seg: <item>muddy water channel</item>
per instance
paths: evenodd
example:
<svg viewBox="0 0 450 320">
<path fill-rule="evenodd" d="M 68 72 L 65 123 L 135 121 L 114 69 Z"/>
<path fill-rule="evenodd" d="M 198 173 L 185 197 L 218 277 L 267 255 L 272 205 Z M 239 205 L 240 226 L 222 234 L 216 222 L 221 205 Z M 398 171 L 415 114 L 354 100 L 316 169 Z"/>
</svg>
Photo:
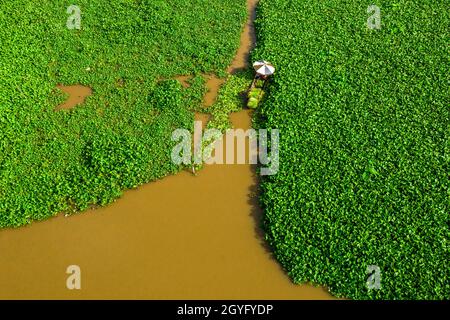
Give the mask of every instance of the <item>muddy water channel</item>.
<svg viewBox="0 0 450 320">
<path fill-rule="evenodd" d="M 126 192 L 122 198 L 110 206 L 67 217 L 63 215 L 14 230 L 0 230 L 0 298 L 39 298 L 76 299 L 80 298 L 163 299 L 332 299 L 325 289 L 306 285 L 294 285 L 275 260 L 264 243 L 259 225 L 262 213 L 257 204 L 257 178 L 252 165 L 207 165 L 195 175 L 186 171 Z M 252 19 L 250 19 L 242 35 L 242 46 L 229 71 L 244 67 L 252 39 Z M 67 290 L 66 285 L 66 270 L 69 265 L 78 265 L 81 269 L 81 290 Z M 235 128 L 250 128 L 251 113 L 247 110 L 230 115 Z M 248 4 L 252 18 L 256 0 L 249 0 Z"/>
</svg>

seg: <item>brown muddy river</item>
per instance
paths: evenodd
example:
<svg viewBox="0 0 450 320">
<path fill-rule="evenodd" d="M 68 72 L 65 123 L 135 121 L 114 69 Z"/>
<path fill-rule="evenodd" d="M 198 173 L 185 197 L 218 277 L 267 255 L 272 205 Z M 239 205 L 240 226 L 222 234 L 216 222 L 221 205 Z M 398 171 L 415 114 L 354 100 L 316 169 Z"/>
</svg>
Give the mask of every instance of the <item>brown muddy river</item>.
<svg viewBox="0 0 450 320">
<path fill-rule="evenodd" d="M 294 285 L 272 256 L 264 243 L 259 225 L 262 213 L 257 204 L 257 179 L 252 165 L 207 165 L 195 176 L 189 172 L 183 172 L 126 192 L 122 198 L 110 206 L 67 217 L 62 215 L 48 220 L 17 229 L 0 231 L 0 299 L 20 298 L 31 299 L 210 299 L 327 299 L 332 298 L 325 289 L 306 285 Z M 241 48 L 229 71 L 244 67 L 247 55 L 252 43 L 252 19 L 243 32 Z M 66 285 L 66 270 L 69 265 L 78 265 L 81 269 L 81 290 L 67 290 Z M 246 110 L 230 116 L 236 128 L 249 128 L 251 121 L 250 111 Z M 257 0 L 248 0 L 252 13 Z"/>
</svg>

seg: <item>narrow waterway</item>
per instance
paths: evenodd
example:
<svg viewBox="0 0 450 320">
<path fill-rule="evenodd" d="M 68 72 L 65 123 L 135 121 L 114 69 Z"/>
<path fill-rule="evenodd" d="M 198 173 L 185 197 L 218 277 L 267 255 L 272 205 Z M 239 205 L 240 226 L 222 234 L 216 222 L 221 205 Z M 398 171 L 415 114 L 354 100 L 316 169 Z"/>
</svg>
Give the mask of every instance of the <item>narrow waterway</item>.
<svg viewBox="0 0 450 320">
<path fill-rule="evenodd" d="M 294 285 L 273 257 L 264 242 L 262 232 L 259 227 L 262 213 L 257 203 L 257 179 L 254 165 L 207 165 L 195 176 L 188 172 L 183 172 L 126 192 L 122 198 L 110 206 L 67 217 L 62 215 L 18 229 L 0 231 L 0 299 L 16 298 L 99 299 L 327 299 L 332 298 L 325 289 L 308 285 Z M 248 0 L 248 7 L 251 14 L 242 36 L 241 46 L 229 72 L 244 67 L 253 40 L 252 25 L 256 0 Z M 78 265 L 81 269 L 81 290 L 67 290 L 66 285 L 66 268 L 70 265 Z M 251 112 L 247 110 L 230 115 L 232 122 L 236 128 L 249 128 L 251 124 Z M 207 97 L 208 103 L 214 100 L 214 95 Z"/>
</svg>

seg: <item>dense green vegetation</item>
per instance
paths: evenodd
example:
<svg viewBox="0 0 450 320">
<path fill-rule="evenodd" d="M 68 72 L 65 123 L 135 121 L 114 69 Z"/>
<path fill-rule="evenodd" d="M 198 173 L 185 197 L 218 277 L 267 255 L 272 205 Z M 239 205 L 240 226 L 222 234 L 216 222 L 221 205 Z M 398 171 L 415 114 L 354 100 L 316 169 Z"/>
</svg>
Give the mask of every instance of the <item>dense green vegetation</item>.
<svg viewBox="0 0 450 320">
<path fill-rule="evenodd" d="M 450 20 L 447 1 L 439 0 L 414 1 L 404 0 L 389 1 L 381 0 L 374 2 L 381 8 L 382 26 L 381 30 L 368 30 L 367 25 L 367 8 L 372 2 L 334 0 L 314 1 L 261 0 L 257 20 L 258 47 L 253 53 L 254 60 L 265 59 L 274 63 L 278 70 L 266 101 L 260 110 L 261 126 L 280 129 L 280 172 L 263 180 L 262 186 L 267 238 L 278 259 L 296 283 L 310 282 L 328 286 L 334 295 L 352 298 L 441 299 L 450 297 L 448 256 L 450 198 L 449 181 L 449 78 L 448 25 Z M 381 270 L 381 290 L 368 290 L 366 286 L 366 270 L 368 265 L 378 265 Z"/>
<path fill-rule="evenodd" d="M 183 89 L 180 83 L 174 80 L 158 81 L 180 75 L 192 75 L 204 73 L 222 74 L 231 61 L 239 44 L 240 30 L 246 18 L 245 0 L 121 0 L 115 1 L 79 0 L 75 3 L 81 8 L 81 30 L 70 30 L 66 27 L 68 2 L 60 0 L 33 2 L 26 0 L 0 1 L 0 177 L 0 227 L 18 226 L 63 212 L 79 211 L 95 205 L 104 205 L 116 199 L 124 190 L 181 170 L 170 161 L 171 133 L 175 128 L 193 128 L 193 111 L 201 101 L 203 80 L 196 76 L 190 89 Z M 56 88 L 57 84 L 82 84 L 93 88 L 93 95 L 87 99 L 84 105 L 71 110 L 54 111 L 55 107 L 64 100 L 64 94 Z"/>
</svg>

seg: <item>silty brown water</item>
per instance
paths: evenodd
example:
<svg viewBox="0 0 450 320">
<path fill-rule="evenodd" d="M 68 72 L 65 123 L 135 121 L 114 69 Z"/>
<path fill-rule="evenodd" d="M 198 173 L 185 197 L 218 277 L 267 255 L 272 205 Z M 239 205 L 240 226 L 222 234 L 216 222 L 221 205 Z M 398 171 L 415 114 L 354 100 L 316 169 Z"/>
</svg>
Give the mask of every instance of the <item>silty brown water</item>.
<svg viewBox="0 0 450 320">
<path fill-rule="evenodd" d="M 62 215 L 18 229 L 0 231 L 0 298 L 115 299 L 328 299 L 332 298 L 325 289 L 308 285 L 294 285 L 272 256 L 264 242 L 259 225 L 262 214 L 257 204 L 257 179 L 253 165 L 207 165 L 195 176 L 186 171 L 126 192 L 122 198 L 110 206 L 67 217 Z M 243 33 L 241 48 L 229 71 L 245 67 L 246 58 L 252 42 L 251 18 Z M 66 268 L 73 264 L 81 266 L 81 290 L 67 290 L 66 285 Z M 251 124 L 251 113 L 247 110 L 230 115 L 235 128 L 249 128 Z M 248 0 L 249 11 L 254 12 L 256 0 Z"/>
</svg>

